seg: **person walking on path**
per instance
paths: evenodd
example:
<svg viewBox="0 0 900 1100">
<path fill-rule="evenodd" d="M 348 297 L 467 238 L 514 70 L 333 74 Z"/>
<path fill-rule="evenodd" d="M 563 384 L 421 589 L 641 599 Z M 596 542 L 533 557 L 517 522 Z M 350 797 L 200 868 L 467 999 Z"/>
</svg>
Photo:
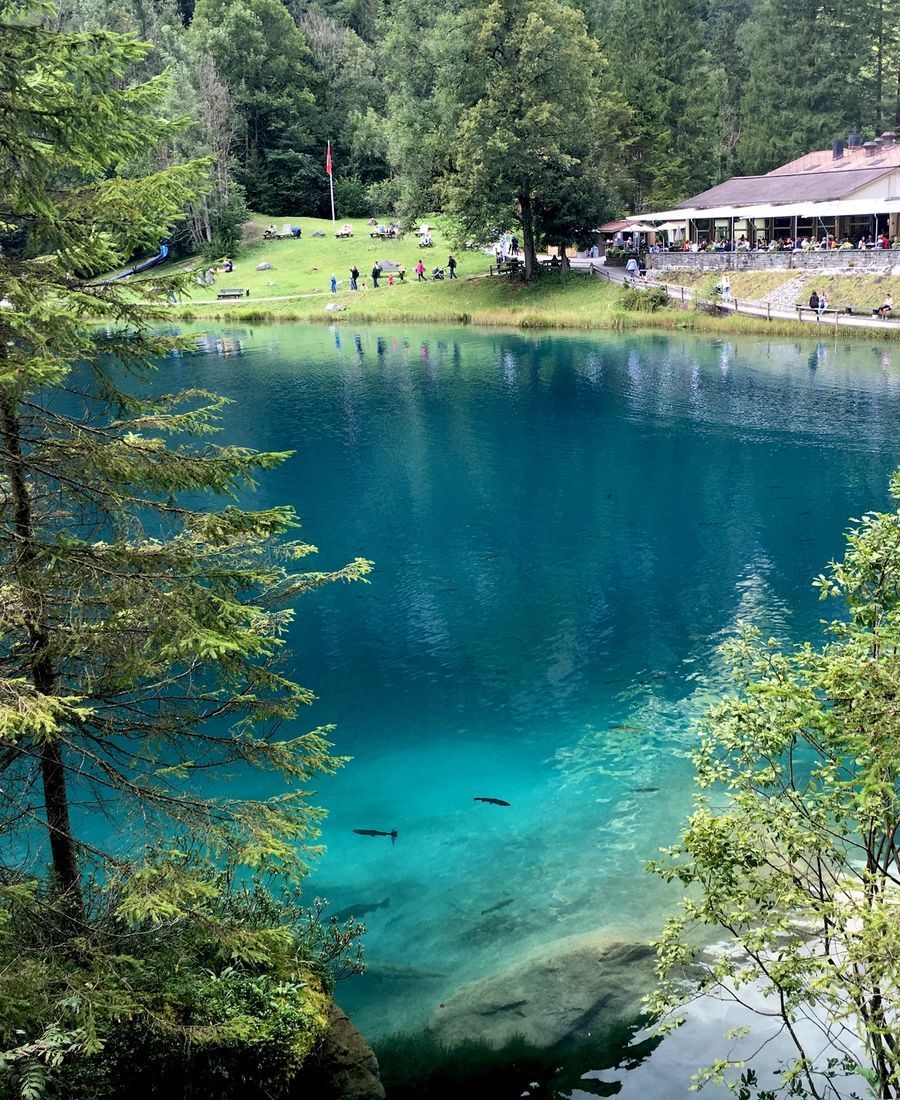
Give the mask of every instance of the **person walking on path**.
<svg viewBox="0 0 900 1100">
<path fill-rule="evenodd" d="M 507 236 L 505 231 L 501 233 L 499 244 L 500 256 L 500 262 L 505 262 L 507 257 Z"/>
<path fill-rule="evenodd" d="M 828 300 L 826 291 L 824 289 L 819 293 L 818 312 L 818 319 L 821 319 L 827 307 Z"/>
<path fill-rule="evenodd" d="M 356 291 L 358 288 L 359 271 L 355 264 L 350 269 L 350 287 L 351 291 Z"/>
<path fill-rule="evenodd" d="M 427 277 L 425 275 L 425 268 L 422 260 L 420 258 L 415 268 L 418 277 L 418 281 L 427 281 Z"/>
<path fill-rule="evenodd" d="M 378 287 L 378 281 L 382 271 L 381 267 L 376 262 L 373 266 L 371 274 L 373 282 L 373 286 L 376 290 Z"/>
<path fill-rule="evenodd" d="M 337 287 L 337 283 L 336 274 L 332 272 L 330 279 L 330 288 L 332 294 L 336 293 Z"/>
<path fill-rule="evenodd" d="M 518 258 L 519 250 L 519 245 L 518 238 L 514 235 L 512 235 L 510 243 L 510 253 L 513 258 Z"/>
<path fill-rule="evenodd" d="M 448 256 L 448 261 L 447 265 L 449 270 L 449 278 L 453 279 L 457 278 L 455 271 L 457 264 L 455 259 L 452 254 Z"/>
</svg>

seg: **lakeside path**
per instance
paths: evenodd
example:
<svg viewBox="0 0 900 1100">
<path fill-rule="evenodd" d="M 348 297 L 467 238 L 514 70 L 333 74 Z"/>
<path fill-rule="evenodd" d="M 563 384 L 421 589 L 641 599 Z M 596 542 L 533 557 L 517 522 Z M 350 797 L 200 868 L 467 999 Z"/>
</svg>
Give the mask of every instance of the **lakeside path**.
<svg viewBox="0 0 900 1100">
<path fill-rule="evenodd" d="M 883 333 L 887 330 L 900 334 L 900 319 L 884 320 L 871 317 L 861 317 L 835 311 L 829 313 L 823 318 L 814 316 L 807 310 L 788 309 L 731 298 L 714 302 L 717 308 L 745 316 L 757 317 L 762 320 L 776 320 L 807 324 L 818 328 L 831 327 L 877 330 Z M 649 278 L 634 280 L 618 269 L 599 266 L 588 260 L 572 260 L 572 268 L 598 276 L 615 285 L 659 288 L 663 289 L 671 300 L 680 303 L 694 302 L 697 298 L 693 288 L 678 284 L 671 284 Z"/>
</svg>

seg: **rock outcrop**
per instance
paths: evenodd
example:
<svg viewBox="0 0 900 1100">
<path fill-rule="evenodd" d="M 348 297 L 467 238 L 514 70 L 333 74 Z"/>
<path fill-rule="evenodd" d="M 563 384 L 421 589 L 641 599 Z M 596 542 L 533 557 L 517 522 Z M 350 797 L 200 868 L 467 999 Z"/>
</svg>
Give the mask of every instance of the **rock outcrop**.
<svg viewBox="0 0 900 1100">
<path fill-rule="evenodd" d="M 378 1063 L 373 1052 L 360 1033 L 337 1004 L 332 1003 L 329 1018 L 329 1027 L 322 1042 L 314 1054 L 307 1060 L 292 1087 L 291 1094 L 297 1100 L 312 1098 L 316 1100 L 384 1100 L 385 1092 L 380 1080 Z"/>
<path fill-rule="evenodd" d="M 642 998 L 653 986 L 655 954 L 650 945 L 616 941 L 595 933 L 567 937 L 538 948 L 514 966 L 459 988 L 436 1013 L 430 1026 L 434 1036 L 449 1045 L 476 1038 L 498 1047 L 517 1035 L 542 1048 L 597 1034 L 638 1017 Z"/>
</svg>

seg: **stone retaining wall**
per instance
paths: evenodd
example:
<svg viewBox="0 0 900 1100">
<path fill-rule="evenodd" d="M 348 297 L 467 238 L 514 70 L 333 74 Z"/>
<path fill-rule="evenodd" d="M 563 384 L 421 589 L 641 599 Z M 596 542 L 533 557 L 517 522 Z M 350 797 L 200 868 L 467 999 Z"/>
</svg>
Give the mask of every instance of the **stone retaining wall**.
<svg viewBox="0 0 900 1100">
<path fill-rule="evenodd" d="M 900 250 L 875 250 L 789 252 L 651 253 L 647 255 L 648 266 L 657 270 L 686 270 L 715 272 L 723 270 L 741 271 L 746 270 L 801 270 L 814 272 L 874 274 L 900 274 Z"/>
</svg>

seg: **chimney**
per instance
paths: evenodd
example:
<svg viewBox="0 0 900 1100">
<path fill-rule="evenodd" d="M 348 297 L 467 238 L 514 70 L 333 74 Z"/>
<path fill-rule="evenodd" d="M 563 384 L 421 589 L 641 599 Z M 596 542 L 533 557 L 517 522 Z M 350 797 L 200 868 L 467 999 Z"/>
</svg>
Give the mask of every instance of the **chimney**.
<svg viewBox="0 0 900 1100">
<path fill-rule="evenodd" d="M 832 151 L 833 159 L 836 160 L 843 158 L 844 152 L 844 143 L 842 139 L 835 139 L 832 144 Z"/>
<path fill-rule="evenodd" d="M 888 146 L 896 144 L 896 133 L 893 131 L 887 131 L 882 134 L 883 145 Z"/>
<path fill-rule="evenodd" d="M 861 136 L 856 132 L 851 132 L 848 137 L 848 147 L 852 150 L 858 149 L 861 144 Z"/>
<path fill-rule="evenodd" d="M 874 141 L 869 141 L 864 143 L 863 148 L 865 155 L 867 158 L 875 156 L 878 150 L 878 147 Z"/>
</svg>

